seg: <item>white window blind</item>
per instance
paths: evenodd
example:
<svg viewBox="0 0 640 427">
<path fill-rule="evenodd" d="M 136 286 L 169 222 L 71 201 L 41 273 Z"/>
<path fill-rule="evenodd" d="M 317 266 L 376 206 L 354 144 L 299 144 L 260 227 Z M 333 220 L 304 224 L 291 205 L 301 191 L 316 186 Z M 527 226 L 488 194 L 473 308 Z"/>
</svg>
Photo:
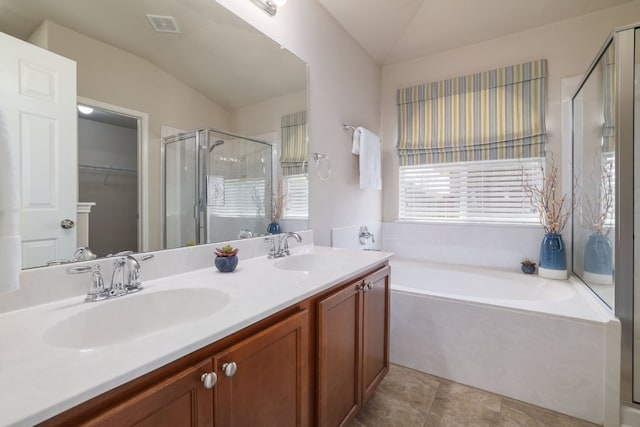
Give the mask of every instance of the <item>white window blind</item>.
<svg viewBox="0 0 640 427">
<path fill-rule="evenodd" d="M 538 214 L 523 189 L 523 182 L 542 185 L 541 167 L 544 162 L 544 158 L 515 159 L 403 166 L 399 170 L 399 219 L 414 221 L 475 222 L 538 223 Z"/>
<path fill-rule="evenodd" d="M 304 219 L 308 218 L 308 207 L 309 203 L 308 192 L 308 179 L 307 174 L 297 174 L 293 175 L 284 176 L 284 182 L 286 194 L 286 198 L 283 217 L 285 218 L 298 219 Z"/>
<path fill-rule="evenodd" d="M 264 205 L 265 185 L 265 180 L 260 178 L 253 179 L 225 179 L 222 199 L 212 206 L 212 211 L 214 215 L 222 217 L 262 217 L 265 213 Z"/>
</svg>

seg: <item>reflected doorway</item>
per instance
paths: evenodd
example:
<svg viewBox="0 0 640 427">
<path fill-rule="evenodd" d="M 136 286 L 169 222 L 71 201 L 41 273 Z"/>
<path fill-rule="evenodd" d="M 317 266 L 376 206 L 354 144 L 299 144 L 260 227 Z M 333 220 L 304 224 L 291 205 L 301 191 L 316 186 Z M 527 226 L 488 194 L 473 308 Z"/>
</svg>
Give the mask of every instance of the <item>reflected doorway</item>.
<svg viewBox="0 0 640 427">
<path fill-rule="evenodd" d="M 126 250 L 137 252 L 142 251 L 140 223 L 141 180 L 139 155 L 141 144 L 141 118 L 113 110 L 120 108 L 115 106 L 111 109 L 91 105 L 96 103 L 79 101 L 78 108 L 78 195 L 79 207 L 85 207 L 85 221 L 81 220 L 83 214 L 79 214 L 78 246 L 89 246 L 94 253 L 100 257 Z"/>
</svg>

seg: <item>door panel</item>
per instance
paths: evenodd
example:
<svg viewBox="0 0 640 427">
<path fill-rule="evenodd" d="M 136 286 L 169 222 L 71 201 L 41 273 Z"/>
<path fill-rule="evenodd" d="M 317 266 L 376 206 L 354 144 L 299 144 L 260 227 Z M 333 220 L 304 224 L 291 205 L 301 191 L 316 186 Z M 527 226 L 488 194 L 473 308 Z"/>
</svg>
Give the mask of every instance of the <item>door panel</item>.
<svg viewBox="0 0 640 427">
<path fill-rule="evenodd" d="M 332 427 L 344 425 L 355 417 L 360 408 L 361 396 L 361 348 L 362 343 L 361 326 L 362 293 L 361 288 L 362 281 L 350 285 L 319 302 L 318 317 L 318 386 L 318 425 Z"/>
<path fill-rule="evenodd" d="M 77 131 L 76 102 L 76 66 L 75 62 L 0 32 L 0 49 L 3 53 L 0 59 L 0 92 L 10 137 L 19 144 L 20 159 L 21 195 L 20 233 L 23 243 L 22 251 L 23 267 L 41 266 L 51 259 L 71 257 L 76 246 L 76 228 L 63 229 L 60 224 L 65 218 L 76 222 L 77 187 Z"/>
<path fill-rule="evenodd" d="M 364 279 L 365 285 L 371 284 L 371 288 L 365 291 L 363 297 L 363 403 L 367 401 L 373 393 L 388 371 L 389 367 L 388 343 L 389 337 L 389 267 Z"/>
<path fill-rule="evenodd" d="M 308 398 L 308 350 L 309 346 L 308 329 L 308 312 L 305 310 L 284 320 L 214 356 L 214 368 L 219 377 L 215 389 L 215 406 L 216 426 L 305 426 L 309 424 Z M 223 366 L 227 363 L 236 363 L 237 369 L 232 376 L 225 375 Z"/>
</svg>

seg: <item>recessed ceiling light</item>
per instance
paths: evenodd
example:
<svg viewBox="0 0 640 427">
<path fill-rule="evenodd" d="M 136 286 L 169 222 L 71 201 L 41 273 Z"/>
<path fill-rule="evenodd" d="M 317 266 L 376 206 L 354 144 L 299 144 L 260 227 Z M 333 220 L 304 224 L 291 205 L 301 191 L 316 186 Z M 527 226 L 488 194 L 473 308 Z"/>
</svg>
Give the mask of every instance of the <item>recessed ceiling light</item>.
<svg viewBox="0 0 640 427">
<path fill-rule="evenodd" d="M 155 31 L 160 32 L 180 33 L 177 23 L 174 17 L 170 16 L 166 16 L 147 14 L 146 16 Z"/>
<path fill-rule="evenodd" d="M 82 105 L 78 105 L 77 107 L 80 113 L 87 115 L 89 115 L 93 113 L 94 109 L 90 107 Z"/>
</svg>

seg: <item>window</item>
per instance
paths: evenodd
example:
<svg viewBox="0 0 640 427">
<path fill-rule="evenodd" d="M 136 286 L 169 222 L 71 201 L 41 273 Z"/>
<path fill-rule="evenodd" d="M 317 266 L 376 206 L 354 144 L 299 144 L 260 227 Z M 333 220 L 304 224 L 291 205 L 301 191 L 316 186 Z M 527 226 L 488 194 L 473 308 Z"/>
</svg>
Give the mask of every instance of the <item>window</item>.
<svg viewBox="0 0 640 427">
<path fill-rule="evenodd" d="M 308 219 L 308 178 L 306 174 L 296 174 L 294 175 L 289 175 L 284 177 L 284 181 L 286 196 L 283 218 L 300 219 Z"/>
<path fill-rule="evenodd" d="M 224 217 L 263 217 L 265 214 L 264 204 L 265 188 L 265 182 L 264 178 L 246 179 L 225 179 L 222 190 L 222 196 L 211 206 L 213 215 Z"/>
<path fill-rule="evenodd" d="M 524 190 L 523 184 L 541 186 L 545 147 L 545 127 L 546 59 L 538 60 L 451 79 L 404 88 L 397 91 L 398 118 L 398 135 L 396 147 L 399 161 L 399 220 L 453 222 L 485 222 L 538 223 L 539 215 Z"/>
<path fill-rule="evenodd" d="M 544 163 L 544 157 L 518 160 L 514 159 L 491 161 L 482 161 L 401 166 L 399 173 L 399 220 L 422 221 L 461 222 L 538 223 L 538 213 L 531 205 L 529 199 L 523 189 L 523 182 L 542 184 L 541 167 Z"/>
</svg>

